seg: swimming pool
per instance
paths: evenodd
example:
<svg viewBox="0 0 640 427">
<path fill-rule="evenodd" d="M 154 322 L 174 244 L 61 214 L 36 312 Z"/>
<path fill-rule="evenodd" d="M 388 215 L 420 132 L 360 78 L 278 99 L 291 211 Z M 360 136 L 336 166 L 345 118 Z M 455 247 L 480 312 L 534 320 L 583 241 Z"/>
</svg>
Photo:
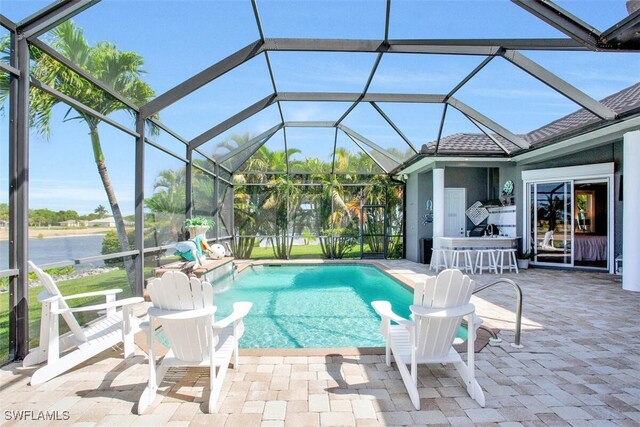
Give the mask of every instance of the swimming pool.
<svg viewBox="0 0 640 427">
<path fill-rule="evenodd" d="M 395 312 L 404 317 L 408 317 L 413 298 L 412 292 L 374 266 L 358 265 L 263 265 L 250 267 L 238 274 L 235 280 L 230 277 L 214 284 L 214 302 L 218 309 L 215 319 L 220 319 L 231 313 L 233 303 L 239 301 L 252 301 L 254 306 L 245 320 L 246 332 L 239 345 L 243 348 L 314 348 L 375 347 L 384 346 L 384 340 L 379 331 L 380 319 L 369 304 L 375 300 L 389 300 Z"/>
</svg>

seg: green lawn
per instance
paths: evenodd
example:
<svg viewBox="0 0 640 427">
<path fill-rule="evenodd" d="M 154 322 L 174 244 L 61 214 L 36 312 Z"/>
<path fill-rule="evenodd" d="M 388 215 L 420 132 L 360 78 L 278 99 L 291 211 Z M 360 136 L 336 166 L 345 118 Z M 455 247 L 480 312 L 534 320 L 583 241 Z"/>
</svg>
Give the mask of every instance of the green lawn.
<svg viewBox="0 0 640 427">
<path fill-rule="evenodd" d="M 321 246 L 312 244 L 308 245 L 294 245 L 291 250 L 290 259 L 323 259 L 324 257 L 322 253 Z M 251 259 L 274 259 L 273 251 L 271 247 L 255 247 L 251 254 Z M 360 258 L 360 245 L 358 244 L 345 253 L 344 258 L 347 259 Z M 369 251 L 369 247 L 366 243 L 363 248 L 365 253 Z"/>
<path fill-rule="evenodd" d="M 294 245 L 291 250 L 290 259 L 320 259 L 324 258 L 322 254 L 321 245 Z M 274 259 L 273 251 L 271 247 L 255 247 L 251 254 L 251 259 Z M 344 258 L 360 258 L 360 246 L 356 245 L 345 254 Z"/>
<path fill-rule="evenodd" d="M 57 282 L 63 295 L 69 295 L 108 289 L 120 288 L 124 291 L 116 296 L 119 300 L 132 295 L 124 270 L 120 269 L 97 275 Z M 39 334 L 41 306 L 36 298 L 44 288 L 40 286 L 29 288 L 29 324 L 30 348 L 37 346 L 39 339 Z M 0 294 L 0 361 L 5 361 L 8 357 L 9 331 L 9 292 Z M 104 302 L 104 297 L 95 297 L 70 300 L 69 305 L 73 307 L 83 305 L 95 304 Z M 95 318 L 98 313 L 75 313 L 78 323 L 83 324 Z M 68 331 L 67 323 L 60 319 L 60 334 Z"/>
</svg>

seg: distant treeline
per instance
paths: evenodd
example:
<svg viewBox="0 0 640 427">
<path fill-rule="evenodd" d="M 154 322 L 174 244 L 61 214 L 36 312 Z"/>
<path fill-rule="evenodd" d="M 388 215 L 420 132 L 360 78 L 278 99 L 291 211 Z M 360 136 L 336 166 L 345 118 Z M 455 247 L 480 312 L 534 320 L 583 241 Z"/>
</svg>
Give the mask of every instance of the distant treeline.
<svg viewBox="0 0 640 427">
<path fill-rule="evenodd" d="M 106 217 L 108 212 L 98 209 L 100 213 L 92 213 L 84 215 L 80 215 L 76 210 L 67 210 L 53 211 L 49 209 L 30 209 L 28 221 L 30 226 L 42 226 L 57 225 L 65 221 L 80 221 L 84 220 L 89 221 Z M 9 217 L 9 211 L 8 204 L 4 203 L 0 203 L 0 221 L 8 221 Z"/>
</svg>

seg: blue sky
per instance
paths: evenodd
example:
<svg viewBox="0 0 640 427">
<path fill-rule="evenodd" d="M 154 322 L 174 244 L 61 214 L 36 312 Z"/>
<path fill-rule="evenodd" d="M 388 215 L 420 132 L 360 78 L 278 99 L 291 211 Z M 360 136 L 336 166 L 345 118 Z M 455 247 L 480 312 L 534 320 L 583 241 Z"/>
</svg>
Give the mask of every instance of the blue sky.
<svg viewBox="0 0 640 427">
<path fill-rule="evenodd" d="M 73 18 L 91 43 L 108 39 L 121 49 L 139 52 L 145 60 L 146 80 L 159 94 L 258 38 L 250 1 L 140 1 L 104 0 Z M 392 0 L 390 38 L 483 38 L 560 37 L 564 35 L 508 1 L 404 1 Z M 87 214 L 99 204 L 108 205 L 91 154 L 86 125 L 79 122 L 60 123 L 66 109 L 61 105 L 56 111 L 57 122 L 49 139 L 31 134 L 31 208 L 74 209 Z M 499 57 L 494 60 L 455 96 L 516 133 L 525 133 L 580 108 Z M 384 35 L 385 0 L 354 1 L 257 1 L 266 37 L 368 38 L 381 39 Z M 189 140 L 272 92 L 264 55 L 259 56 L 162 111 L 161 120 Z M 310 53 L 272 52 L 270 56 L 278 91 L 338 91 L 361 92 L 375 60 L 374 54 Z M 384 56 L 371 85 L 370 92 L 447 93 L 484 58 L 446 55 L 389 55 Z M 598 100 L 638 81 L 640 55 L 623 54 L 523 52 L 528 56 Z M 124 213 L 133 213 L 133 138 L 102 124 L 101 134 L 112 179 Z M 442 109 L 440 105 L 379 104 L 417 147 L 435 138 Z M 406 146 L 370 105 L 359 105 L 343 123 L 384 147 L 406 150 Z M 557 1 L 560 5 L 602 31 L 626 15 L 624 0 L 594 1 Z M 284 103 L 285 120 L 337 120 L 350 105 L 341 103 Z M 291 145 L 304 151 L 297 157 L 318 156 L 328 161 L 331 150 L 333 130 L 320 129 L 316 132 L 290 131 Z M 261 133 L 281 120 L 274 105 L 202 147 L 205 152 L 214 153 L 216 143 L 235 133 Z M 150 148 L 145 169 L 147 195 L 152 192 L 153 180 L 160 170 L 178 167 L 181 163 Z M 45 6 L 48 2 L 0 0 L 0 11 L 15 22 Z M 445 125 L 445 134 L 478 131 L 463 116 L 451 113 Z M 0 156 L 2 170 L 6 164 L 6 115 L 1 117 Z M 184 152 L 180 144 L 163 134 L 157 141 L 177 152 Z M 7 200 L 7 185 L 5 175 L 0 176 L 0 203 Z M 134 120 L 122 113 L 113 116 L 131 128 Z M 273 150 L 283 146 L 280 132 L 269 143 Z M 347 138 L 340 138 L 341 145 L 349 145 Z"/>
</svg>

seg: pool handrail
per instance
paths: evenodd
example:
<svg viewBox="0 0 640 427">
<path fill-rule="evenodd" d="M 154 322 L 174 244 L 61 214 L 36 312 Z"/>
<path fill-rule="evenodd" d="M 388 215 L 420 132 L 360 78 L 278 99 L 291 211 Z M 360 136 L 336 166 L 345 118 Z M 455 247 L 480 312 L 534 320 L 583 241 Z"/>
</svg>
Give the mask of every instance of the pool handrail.
<svg viewBox="0 0 640 427">
<path fill-rule="evenodd" d="M 522 307 L 522 291 L 521 287 L 512 280 L 504 278 L 501 278 L 497 280 L 481 286 L 477 288 L 473 291 L 473 295 L 500 283 L 505 283 L 511 285 L 514 289 L 516 293 L 516 313 L 515 336 L 514 343 L 510 344 L 516 348 L 520 348 L 524 347 L 520 343 L 521 329 Z"/>
</svg>

